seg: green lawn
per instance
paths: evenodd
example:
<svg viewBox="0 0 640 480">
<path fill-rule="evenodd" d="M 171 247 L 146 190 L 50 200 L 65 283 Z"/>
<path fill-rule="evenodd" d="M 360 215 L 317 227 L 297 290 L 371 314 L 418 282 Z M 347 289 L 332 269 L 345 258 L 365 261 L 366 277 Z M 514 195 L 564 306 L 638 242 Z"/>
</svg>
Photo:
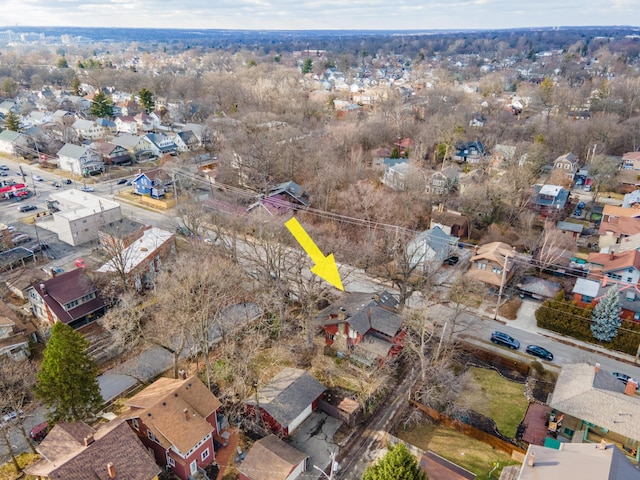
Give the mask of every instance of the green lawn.
<svg viewBox="0 0 640 480">
<path fill-rule="evenodd" d="M 462 395 L 461 402 L 464 408 L 475 411 L 493 419 L 496 423 L 499 431 L 509 438 L 514 438 L 518 425 L 523 421 L 528 405 L 528 401 L 524 395 L 524 386 L 501 377 L 495 370 L 473 367 L 469 369 L 472 379 L 471 383 Z"/>
<path fill-rule="evenodd" d="M 499 477 L 502 466 L 518 464 L 508 454 L 500 451 L 480 441 L 467 436 L 457 431 L 438 424 L 423 424 L 404 430 L 398 428 L 394 435 L 426 451 L 430 450 L 452 462 L 476 474 L 478 480 L 489 480 L 489 474 L 497 462 L 499 465 L 490 478 L 494 480 Z"/>
</svg>

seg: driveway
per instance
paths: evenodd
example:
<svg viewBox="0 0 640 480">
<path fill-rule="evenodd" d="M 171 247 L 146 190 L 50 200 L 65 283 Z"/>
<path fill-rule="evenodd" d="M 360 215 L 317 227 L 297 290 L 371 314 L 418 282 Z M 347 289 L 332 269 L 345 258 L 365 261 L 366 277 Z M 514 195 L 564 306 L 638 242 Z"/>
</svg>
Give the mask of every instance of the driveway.
<svg viewBox="0 0 640 480">
<path fill-rule="evenodd" d="M 323 412 L 316 410 L 302 423 L 291 437 L 289 443 L 294 447 L 309 456 L 309 469 L 304 476 L 310 478 L 319 478 L 322 474 L 314 466 L 324 470 L 329 466 L 331 453 L 338 452 L 339 447 L 333 442 L 334 435 L 343 423 L 341 420 L 332 417 Z"/>
</svg>

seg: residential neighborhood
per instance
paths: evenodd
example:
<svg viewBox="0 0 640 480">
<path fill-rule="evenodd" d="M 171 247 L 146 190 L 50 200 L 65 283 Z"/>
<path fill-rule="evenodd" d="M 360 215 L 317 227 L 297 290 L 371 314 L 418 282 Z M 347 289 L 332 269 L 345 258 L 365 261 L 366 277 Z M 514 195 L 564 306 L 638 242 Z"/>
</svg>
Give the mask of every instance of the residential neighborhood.
<svg viewBox="0 0 640 480">
<path fill-rule="evenodd" d="M 640 478 L 640 431 L 634 418 L 640 406 L 640 181 L 637 35 L 629 28 L 568 28 L 532 31 L 409 34 L 406 39 L 387 34 L 287 38 L 273 32 L 273 42 L 189 37 L 164 38 L 152 27 L 141 41 L 0 30 L 0 459 L 8 471 L 43 479 L 276 480 L 377 478 L 371 473 L 400 458 L 421 479 Z"/>
</svg>

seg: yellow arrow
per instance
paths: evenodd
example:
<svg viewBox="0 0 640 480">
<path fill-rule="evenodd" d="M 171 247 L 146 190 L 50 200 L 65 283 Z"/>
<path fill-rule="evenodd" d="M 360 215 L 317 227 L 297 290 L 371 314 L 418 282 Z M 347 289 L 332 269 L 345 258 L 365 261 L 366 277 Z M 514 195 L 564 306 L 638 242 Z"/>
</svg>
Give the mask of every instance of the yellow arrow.
<svg viewBox="0 0 640 480">
<path fill-rule="evenodd" d="M 314 242 L 294 216 L 284 224 L 316 265 L 310 269 L 312 272 L 340 290 L 344 291 L 340 276 L 333 254 L 329 254 L 326 258 Z"/>
</svg>

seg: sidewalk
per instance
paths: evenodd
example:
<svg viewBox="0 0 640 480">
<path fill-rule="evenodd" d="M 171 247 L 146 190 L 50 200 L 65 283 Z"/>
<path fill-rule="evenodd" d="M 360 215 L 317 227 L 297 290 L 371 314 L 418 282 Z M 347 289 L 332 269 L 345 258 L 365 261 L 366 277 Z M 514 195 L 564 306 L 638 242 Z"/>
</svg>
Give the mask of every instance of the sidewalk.
<svg viewBox="0 0 640 480">
<path fill-rule="evenodd" d="M 498 315 L 496 320 L 502 323 L 518 329 L 538 334 L 550 338 L 567 345 L 572 345 L 582 350 L 601 355 L 619 361 L 634 365 L 638 365 L 635 362 L 635 357 L 621 352 L 613 351 L 597 345 L 582 341 L 548 330 L 538 327 L 535 316 L 535 312 L 542 302 L 527 299 L 523 299 L 515 320 L 511 320 Z M 493 319 L 495 305 L 489 305 L 484 302 L 476 312 L 477 316 L 487 319 Z"/>
</svg>

